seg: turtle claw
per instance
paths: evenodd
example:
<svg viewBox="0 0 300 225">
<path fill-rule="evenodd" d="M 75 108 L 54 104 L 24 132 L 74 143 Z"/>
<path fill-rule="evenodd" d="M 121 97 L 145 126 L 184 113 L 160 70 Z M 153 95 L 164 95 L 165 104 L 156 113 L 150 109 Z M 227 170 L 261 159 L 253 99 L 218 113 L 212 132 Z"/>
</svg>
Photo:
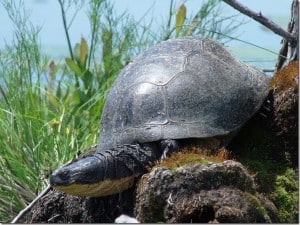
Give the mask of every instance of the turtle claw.
<svg viewBox="0 0 300 225">
<path fill-rule="evenodd" d="M 163 151 L 160 159 L 163 160 L 165 159 L 175 152 L 178 152 L 180 148 L 179 146 L 179 142 L 177 140 L 169 139 L 164 139 L 166 140 L 161 140 L 159 144 L 160 144 L 160 147 Z"/>
</svg>

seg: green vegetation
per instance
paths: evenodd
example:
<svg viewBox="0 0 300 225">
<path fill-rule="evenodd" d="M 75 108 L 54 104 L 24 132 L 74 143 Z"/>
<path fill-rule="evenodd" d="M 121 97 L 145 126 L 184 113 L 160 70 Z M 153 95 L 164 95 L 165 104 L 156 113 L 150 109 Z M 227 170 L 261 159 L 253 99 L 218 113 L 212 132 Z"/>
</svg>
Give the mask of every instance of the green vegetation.
<svg viewBox="0 0 300 225">
<path fill-rule="evenodd" d="M 244 198 L 249 202 L 252 204 L 257 206 L 257 210 L 265 217 L 269 219 L 269 217 L 268 213 L 261 202 L 256 196 L 251 194 L 247 192 L 244 193 Z"/>
<path fill-rule="evenodd" d="M 286 149 L 281 149 L 280 143 L 273 143 L 275 134 L 261 127 L 268 125 L 268 121 L 262 121 L 257 117 L 250 121 L 247 129 L 242 129 L 236 138 L 238 139 L 236 146 L 233 146 L 233 151 L 235 151 L 237 161 L 241 162 L 253 175 L 258 186 L 258 191 L 262 193 L 274 203 L 279 212 L 279 219 L 281 223 L 298 223 L 299 184 L 299 181 L 297 168 L 288 159 L 287 154 L 285 154 Z"/>
<path fill-rule="evenodd" d="M 275 204 L 278 207 L 279 213 L 280 222 L 285 223 L 296 223 L 294 222 L 298 220 L 299 213 L 298 208 L 299 202 L 299 185 L 298 176 L 294 170 L 290 168 L 288 168 L 282 175 L 278 175 L 276 178 L 275 187 L 275 191 L 273 195 Z"/>
<path fill-rule="evenodd" d="M 225 41 L 240 24 L 234 21 L 234 17 L 221 17 L 221 11 L 219 0 L 209 0 L 202 4 L 193 16 L 184 5 L 179 6 L 172 0 L 165 24 L 158 31 L 154 31 L 149 28 L 151 24 L 144 25 L 142 20 L 137 22 L 126 12 L 120 15 L 116 15 L 113 4 L 105 0 L 80 1 L 58 0 L 66 35 L 66 44 L 69 48 L 69 55 L 64 62 L 51 61 L 41 50 L 39 34 L 42 27 L 35 27 L 30 21 L 30 13 L 26 8 L 25 1 L 1 0 L 0 3 L 5 9 L 14 26 L 13 41 L 0 50 L 0 165 L 3 171 L 0 176 L 0 222 L 8 222 L 22 209 L 35 198 L 37 194 L 47 186 L 49 176 L 53 170 L 76 156 L 79 151 L 83 151 L 98 142 L 99 132 L 99 124 L 106 94 L 119 71 L 138 54 L 145 49 L 162 40 L 170 38 L 195 34 Z M 90 41 L 83 37 L 80 42 L 73 47 L 70 40 L 69 31 L 73 18 L 79 10 L 83 10 L 84 6 L 89 19 L 91 28 Z M 74 15 L 67 15 L 70 7 L 77 9 Z M 228 26 L 222 25 L 227 21 L 231 21 Z"/>
</svg>

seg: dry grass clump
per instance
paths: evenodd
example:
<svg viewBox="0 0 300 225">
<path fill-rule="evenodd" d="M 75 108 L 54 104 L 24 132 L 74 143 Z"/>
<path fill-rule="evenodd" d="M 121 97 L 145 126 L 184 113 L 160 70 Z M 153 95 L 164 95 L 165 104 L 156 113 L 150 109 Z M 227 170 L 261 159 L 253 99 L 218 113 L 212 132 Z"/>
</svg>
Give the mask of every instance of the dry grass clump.
<svg viewBox="0 0 300 225">
<path fill-rule="evenodd" d="M 208 149 L 204 149 L 197 147 L 189 147 L 191 148 L 186 148 L 181 151 L 178 152 L 171 155 L 171 156 L 164 160 L 156 164 L 155 167 L 167 167 L 173 169 L 181 166 L 199 163 L 206 163 L 210 162 L 219 163 L 229 159 L 229 153 L 227 149 L 223 148 L 218 149 L 213 151 Z"/>
<path fill-rule="evenodd" d="M 291 87 L 297 86 L 297 81 L 299 74 L 299 61 L 293 61 L 285 67 L 278 71 L 277 72 L 271 80 L 270 83 L 270 87 L 274 90 L 279 91 L 283 91 Z"/>
</svg>

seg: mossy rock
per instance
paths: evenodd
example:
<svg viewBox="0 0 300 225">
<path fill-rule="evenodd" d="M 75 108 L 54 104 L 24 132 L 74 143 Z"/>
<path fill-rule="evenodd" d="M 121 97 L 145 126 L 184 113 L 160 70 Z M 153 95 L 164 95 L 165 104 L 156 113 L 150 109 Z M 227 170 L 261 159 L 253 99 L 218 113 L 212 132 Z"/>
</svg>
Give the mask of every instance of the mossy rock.
<svg viewBox="0 0 300 225">
<path fill-rule="evenodd" d="M 253 178 L 243 166 L 238 162 L 227 160 L 220 163 L 196 164 L 181 166 L 176 168 L 160 167 L 155 167 L 150 173 L 143 176 L 138 187 L 135 211 L 138 220 L 142 222 L 166 222 L 170 223 L 191 222 L 222 222 L 231 223 L 238 222 L 242 223 L 269 222 L 278 222 L 276 206 L 266 198 L 261 198 L 256 197 L 248 198 L 244 196 L 257 196 L 256 187 Z"/>
</svg>

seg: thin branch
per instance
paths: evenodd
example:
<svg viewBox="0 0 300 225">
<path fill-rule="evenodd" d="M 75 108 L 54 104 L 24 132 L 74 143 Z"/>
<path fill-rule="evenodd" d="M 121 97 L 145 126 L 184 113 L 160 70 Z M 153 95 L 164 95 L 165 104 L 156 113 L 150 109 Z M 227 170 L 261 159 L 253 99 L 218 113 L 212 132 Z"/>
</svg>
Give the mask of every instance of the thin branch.
<svg viewBox="0 0 300 225">
<path fill-rule="evenodd" d="M 277 24 L 262 15 L 261 12 L 258 13 L 251 10 L 245 6 L 239 3 L 235 0 L 222 0 L 226 3 L 242 13 L 252 18 L 263 25 L 271 30 L 275 33 L 282 37 L 288 41 L 292 43 L 294 43 L 298 40 L 297 39 L 296 35 L 292 34 L 288 32 L 282 28 Z"/>
</svg>

